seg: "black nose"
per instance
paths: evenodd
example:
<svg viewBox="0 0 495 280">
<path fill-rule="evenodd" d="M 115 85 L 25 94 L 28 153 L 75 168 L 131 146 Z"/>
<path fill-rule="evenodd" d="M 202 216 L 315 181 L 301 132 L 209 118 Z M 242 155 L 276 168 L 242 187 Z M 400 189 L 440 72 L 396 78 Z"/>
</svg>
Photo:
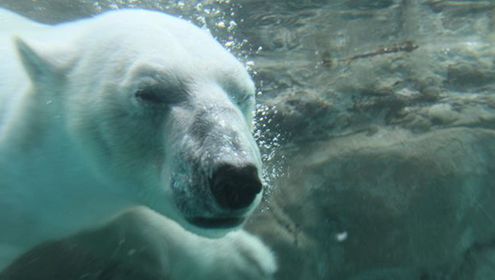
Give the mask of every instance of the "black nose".
<svg viewBox="0 0 495 280">
<path fill-rule="evenodd" d="M 223 164 L 215 170 L 211 179 L 210 186 L 213 195 L 220 206 L 226 209 L 230 209 L 235 210 L 244 208 L 250 205 L 255 199 L 257 194 L 261 192 L 262 188 L 262 184 L 259 178 L 257 169 L 254 165 L 238 166 Z"/>
</svg>

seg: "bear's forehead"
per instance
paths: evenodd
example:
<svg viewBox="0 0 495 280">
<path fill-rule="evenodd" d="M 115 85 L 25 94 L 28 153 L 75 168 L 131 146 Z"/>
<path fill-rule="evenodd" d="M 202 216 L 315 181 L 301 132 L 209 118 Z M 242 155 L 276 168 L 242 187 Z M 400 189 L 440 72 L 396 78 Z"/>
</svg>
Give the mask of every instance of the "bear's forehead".
<svg viewBox="0 0 495 280">
<path fill-rule="evenodd" d="M 118 44 L 127 44 L 134 41 L 138 47 L 141 41 L 143 46 L 159 48 L 166 50 L 180 49 L 186 50 L 199 56 L 203 55 L 224 55 L 227 53 L 220 44 L 213 38 L 209 32 L 200 28 L 185 20 L 161 13 L 151 11 L 139 10 L 121 10 L 102 15 L 94 21 L 93 29 L 89 32 L 88 36 L 95 36 L 95 34 L 108 38 L 108 40 L 113 41 Z M 101 42 L 101 37 L 97 39 Z"/>
<path fill-rule="evenodd" d="M 124 10 L 103 15 L 95 24 L 84 40 L 89 40 L 94 42 L 85 46 L 94 46 L 92 53 L 102 53 L 105 57 L 109 51 L 108 57 L 113 57 L 117 62 L 129 59 L 145 62 L 149 61 L 148 65 L 169 65 L 175 69 L 182 67 L 194 67 L 197 71 L 214 71 L 223 75 L 229 75 L 229 73 L 239 73 L 244 71 L 244 67 L 207 32 L 184 20 L 161 13 L 139 10 Z"/>
<path fill-rule="evenodd" d="M 254 88 L 250 78 L 243 65 L 217 42 L 209 33 L 186 21 L 161 13 L 139 10 L 123 10 L 109 13 L 99 17 L 94 21 L 92 30 L 81 40 L 86 40 L 84 45 L 92 49 L 86 49 L 89 56 L 81 58 L 89 61 L 89 65 L 99 64 L 109 76 L 124 77 L 131 83 L 144 76 L 162 76 L 166 82 L 171 78 L 181 80 L 200 82 L 214 82 L 244 91 L 253 92 Z"/>
<path fill-rule="evenodd" d="M 128 10 L 108 15 L 111 20 L 105 20 L 103 24 L 107 25 L 108 30 L 114 33 L 115 38 L 107 40 L 109 44 L 114 44 L 117 49 L 123 49 L 130 54 L 130 59 L 134 59 L 134 65 L 140 73 L 154 73 L 166 75 L 173 71 L 175 76 L 183 76 L 189 79 L 215 80 L 223 84 L 233 85 L 246 91 L 254 91 L 251 80 L 243 65 L 214 39 L 211 34 L 184 20 L 161 13 L 138 10 Z"/>
</svg>

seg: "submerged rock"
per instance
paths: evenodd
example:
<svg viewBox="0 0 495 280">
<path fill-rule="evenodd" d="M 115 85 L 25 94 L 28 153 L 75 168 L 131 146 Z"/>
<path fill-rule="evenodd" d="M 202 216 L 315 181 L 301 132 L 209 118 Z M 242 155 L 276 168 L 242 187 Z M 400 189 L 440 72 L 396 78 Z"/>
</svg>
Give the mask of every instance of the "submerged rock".
<svg viewBox="0 0 495 280">
<path fill-rule="evenodd" d="M 245 37 L 264 48 L 254 59 L 263 93 L 260 100 L 272 108 L 272 122 L 265 125 L 285 136 L 281 150 L 285 152 L 287 166 L 283 176 L 277 180 L 270 201 L 247 227 L 265 238 L 279 255 L 280 266 L 279 279 L 451 279 L 458 280 L 495 278 L 493 267 L 495 260 L 495 186 L 493 179 L 495 168 L 495 92 L 494 4 L 489 1 L 300 1 L 253 1 L 247 1 L 240 14 L 246 19 L 240 27 Z"/>
<path fill-rule="evenodd" d="M 279 181 L 277 191 L 273 194 L 270 209 L 253 218 L 250 228 L 264 237 L 278 254 L 281 262 L 281 279 L 420 279 L 420 275 L 442 275 L 448 279 L 472 279 L 480 268 L 468 259 L 486 258 L 495 238 L 495 183 L 492 179 L 495 171 L 495 131 L 486 129 L 452 128 L 416 135 L 404 130 L 379 130 L 373 135 L 360 134 L 313 143 L 300 150 L 288 167 L 287 176 Z M 464 266 L 469 266 L 473 273 L 460 278 L 455 278 L 465 272 Z"/>
</svg>

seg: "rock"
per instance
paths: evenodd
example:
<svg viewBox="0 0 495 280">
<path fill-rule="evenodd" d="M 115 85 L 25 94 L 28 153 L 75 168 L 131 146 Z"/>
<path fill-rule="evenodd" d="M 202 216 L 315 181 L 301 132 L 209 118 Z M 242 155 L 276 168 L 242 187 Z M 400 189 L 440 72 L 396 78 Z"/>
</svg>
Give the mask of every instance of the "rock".
<svg viewBox="0 0 495 280">
<path fill-rule="evenodd" d="M 256 216 L 249 228 L 264 237 L 279 255 L 280 263 L 279 279 L 435 279 L 423 278 L 442 274 L 443 279 L 472 279 L 487 269 L 459 278 L 455 277 L 461 273 L 463 264 L 467 262 L 472 272 L 478 263 L 467 260 L 466 252 L 470 252 L 469 258 L 491 259 L 486 262 L 495 261 L 484 252 L 479 253 L 473 249 L 482 245 L 492 249 L 495 232 L 495 183 L 492 178 L 495 171 L 495 131 L 486 129 L 453 128 L 438 130 L 418 135 L 400 129 L 392 130 L 380 130 L 371 136 L 363 133 L 305 145 L 292 159 L 287 171 L 288 175 L 277 182 L 278 189 L 273 193 L 270 209 Z"/>
<path fill-rule="evenodd" d="M 267 2 L 246 0 L 237 16 L 243 20 L 239 25 L 240 33 L 248 38 L 253 44 L 262 46 L 262 51 L 253 58 L 263 92 L 260 101 L 277 111 L 271 114 L 274 119 L 269 127 L 289 136 L 285 140 L 300 146 L 308 141 L 342 136 L 369 130 L 375 127 L 398 127 L 416 132 L 426 132 L 438 129 L 461 126 L 494 127 L 495 110 L 489 101 L 495 88 L 493 57 L 495 53 L 491 28 L 493 21 L 489 2 L 421 1 L 340 1 L 334 2 L 308 1 L 297 3 L 290 1 L 273 1 Z M 275 46 L 280 37 L 293 38 Z M 439 108 L 453 108 L 441 114 Z"/>
<path fill-rule="evenodd" d="M 296 10 L 286 1 L 247 1 L 242 31 L 250 40 L 264 49 L 254 60 L 263 86 L 262 102 L 271 106 L 273 121 L 265 126 L 287 135 L 281 148 L 286 154 L 287 169 L 275 182 L 271 199 L 247 227 L 265 238 L 279 256 L 280 268 L 278 279 L 415 279 L 494 279 L 495 199 L 493 182 L 495 131 L 494 89 L 493 4 L 488 1 L 378 1 L 375 6 L 369 1 L 344 1 L 332 2 L 306 1 Z M 293 40 L 276 46 L 270 42 L 278 31 Z"/>
</svg>

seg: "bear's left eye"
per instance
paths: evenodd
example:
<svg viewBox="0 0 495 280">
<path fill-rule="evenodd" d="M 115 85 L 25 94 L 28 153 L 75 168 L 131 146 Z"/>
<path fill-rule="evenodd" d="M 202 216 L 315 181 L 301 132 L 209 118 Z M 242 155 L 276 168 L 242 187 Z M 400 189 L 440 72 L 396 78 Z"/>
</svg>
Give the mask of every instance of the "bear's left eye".
<svg viewBox="0 0 495 280">
<path fill-rule="evenodd" d="M 153 86 L 150 87 L 145 87 L 137 90 L 134 95 L 136 99 L 144 103 L 154 105 L 165 105 L 175 103 L 179 101 L 178 95 L 171 90 Z"/>
</svg>

